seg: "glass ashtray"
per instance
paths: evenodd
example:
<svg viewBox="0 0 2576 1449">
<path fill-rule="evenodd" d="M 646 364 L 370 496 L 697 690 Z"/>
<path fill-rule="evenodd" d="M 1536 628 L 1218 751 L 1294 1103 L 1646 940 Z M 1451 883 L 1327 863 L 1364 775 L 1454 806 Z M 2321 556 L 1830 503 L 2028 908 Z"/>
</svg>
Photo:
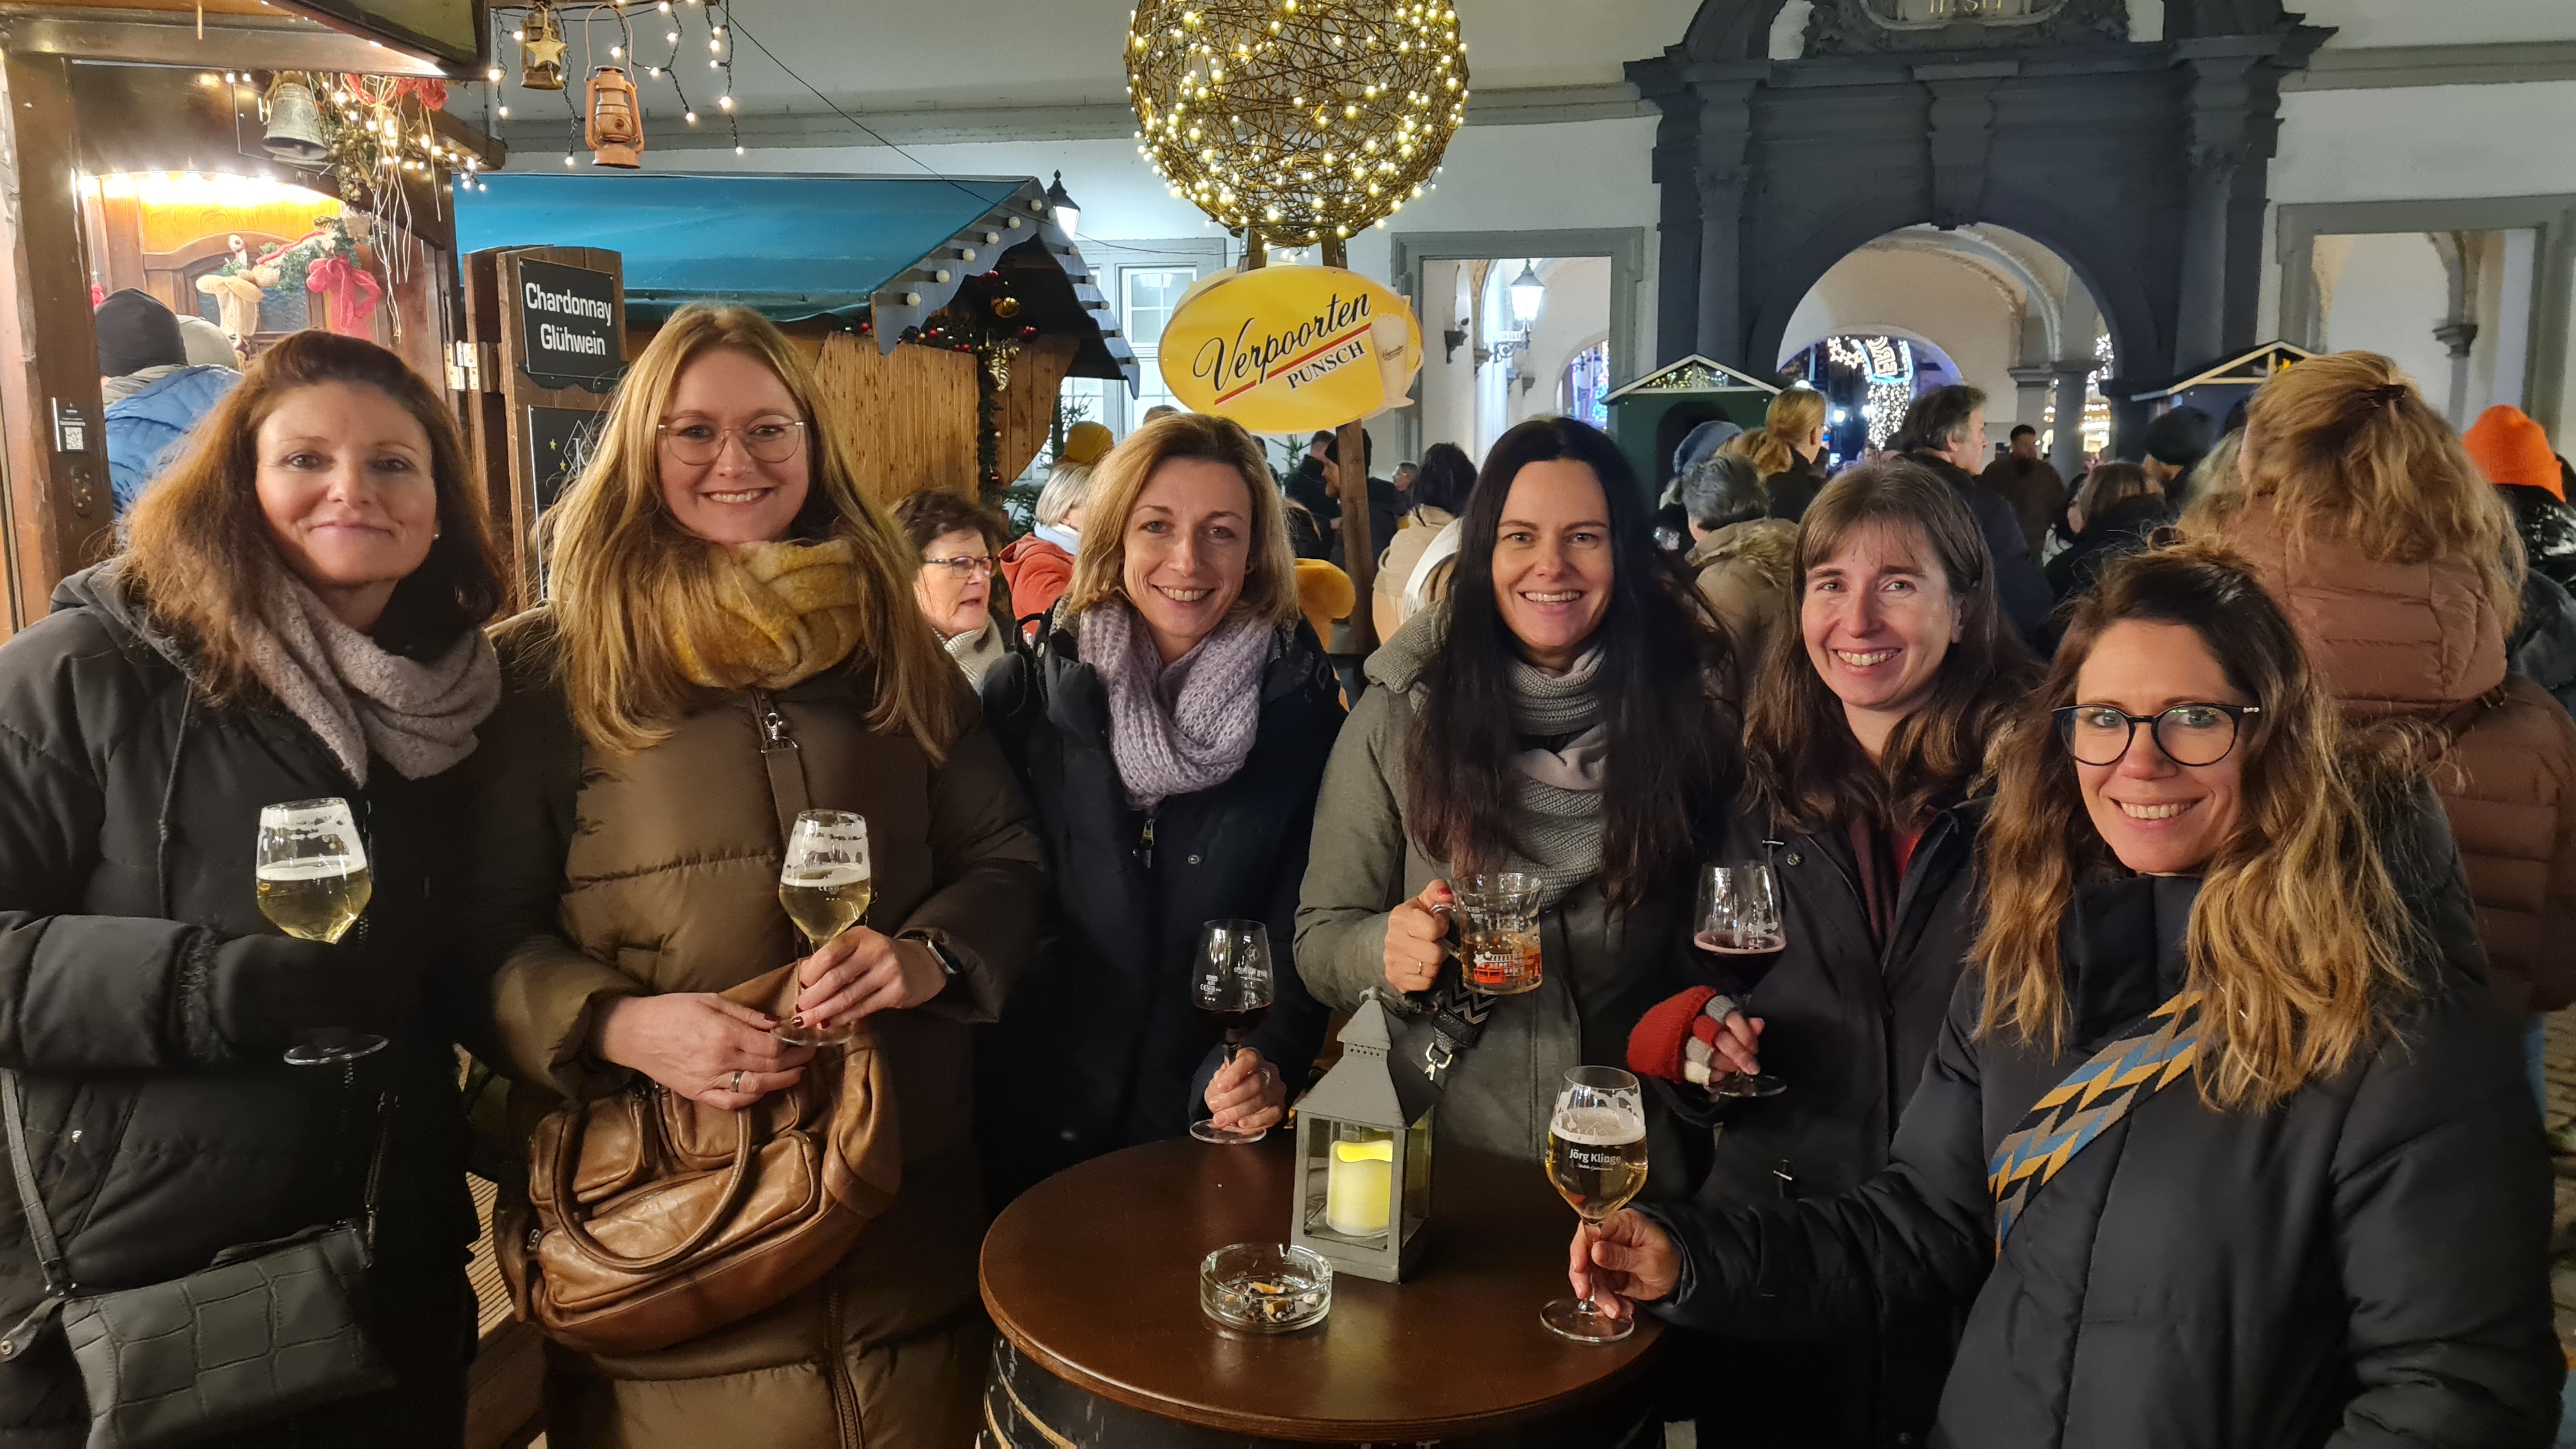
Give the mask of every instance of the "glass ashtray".
<svg viewBox="0 0 2576 1449">
<path fill-rule="evenodd" d="M 1321 1255 L 1302 1247 L 1269 1243 L 1244 1243 L 1217 1249 L 1204 1259 L 1199 1276 L 1202 1310 L 1219 1325 L 1249 1333 L 1287 1333 L 1321 1323 L 1331 1309 L 1333 1269 Z"/>
</svg>

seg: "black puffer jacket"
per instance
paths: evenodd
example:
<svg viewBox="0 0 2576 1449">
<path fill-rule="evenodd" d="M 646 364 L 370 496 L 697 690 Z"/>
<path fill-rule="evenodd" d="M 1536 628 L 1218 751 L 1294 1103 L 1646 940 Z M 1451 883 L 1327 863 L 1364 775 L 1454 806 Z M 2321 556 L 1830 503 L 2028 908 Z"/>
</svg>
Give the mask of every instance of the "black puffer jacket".
<svg viewBox="0 0 2576 1449">
<path fill-rule="evenodd" d="M 2530 679 L 2547 691 L 2572 714 L 2576 714 L 2576 597 L 2564 586 L 2535 567 L 2525 576 L 2522 613 L 2507 644 L 2510 671 Z"/>
<path fill-rule="evenodd" d="M 2511 510 L 2532 571 L 2546 576 L 2569 591 L 2576 592 L 2576 510 L 2546 490 L 2525 484 L 2498 485 L 2498 490 Z"/>
<path fill-rule="evenodd" d="M 1220 1038 L 1190 1005 L 1191 968 L 1203 923 L 1216 919 L 1256 919 L 1267 923 L 1274 964 L 1275 1006 L 1247 1043 L 1280 1069 L 1292 1090 L 1305 1079 L 1322 1039 L 1328 1014 L 1309 995 L 1293 961 L 1296 910 L 1319 783 L 1344 717 L 1331 671 L 1310 629 L 1298 623 L 1265 669 L 1257 738 L 1244 764 L 1222 785 L 1165 800 L 1151 818 L 1129 806 L 1111 751 L 1107 691 L 1059 611 L 1031 656 L 1004 660 L 985 680 L 987 719 L 1033 800 L 1052 873 L 1040 952 L 979 1046 L 978 1125 L 994 1207 L 1053 1172 L 1117 1148 L 1178 1135 L 1206 1112 L 1202 1098 Z"/>
<path fill-rule="evenodd" d="M 2043 623 L 2054 603 L 2048 583 L 2029 547 L 2013 503 L 1980 486 L 1970 474 L 1937 454 L 1918 451 L 1905 454 L 1905 460 L 1923 467 L 1949 482 L 1978 525 L 1993 563 L 2000 602 L 2008 619 L 2026 641 L 2038 641 Z"/>
<path fill-rule="evenodd" d="M 2547 1275 L 2548 1171 L 2511 1027 L 2490 1006 L 2457 860 L 2429 804 L 2405 829 L 2451 862 L 2437 873 L 2391 866 L 2434 942 L 2411 963 L 2425 991 L 2374 1058 L 2262 1115 L 2213 1112 L 2184 1080 L 2145 1100 L 2036 1191 L 1997 1260 L 1987 1157 L 2037 1100 L 2116 1033 L 2179 988 L 2193 879 L 2121 879 L 2079 891 L 2063 941 L 2072 1026 L 2063 1052 L 1976 1035 L 1980 984 L 1964 980 L 1886 1169 L 1850 1193 L 1728 1213 L 1648 1208 L 1684 1248 L 1683 1277 L 1665 1313 L 1685 1323 L 1769 1338 L 1850 1332 L 1912 1305 L 1972 1302 L 1931 1443 L 1968 1449 L 2289 1449 L 2389 1445 L 2540 1449 L 2549 1443 L 2565 1370 L 2552 1331 Z"/>
<path fill-rule="evenodd" d="M 291 1033 L 278 1022 L 299 973 L 375 973 L 392 989 L 394 1048 L 362 1065 L 361 1085 L 398 1091 L 381 1201 L 370 1330 L 406 1386 L 250 1434 L 259 1444 L 453 1444 L 461 1430 L 462 1372 L 474 1318 L 461 1266 L 476 1226 L 465 1188 L 446 923 L 439 871 L 456 859 L 452 790 L 378 766 L 360 792 L 309 728 L 286 713 L 211 709 L 190 701 L 185 656 L 152 630 L 106 564 L 63 581 L 51 616 L 0 647 L 0 1066 L 23 1072 L 36 1173 L 77 1282 L 92 1290 L 159 1282 L 203 1267 L 217 1251 L 355 1215 L 370 1135 L 364 1117 L 346 1124 L 338 1073 L 284 1066 Z M 362 931 L 338 947 L 286 940 L 265 923 L 255 902 L 253 846 L 262 805 L 331 794 L 349 798 L 368 843 L 374 894 Z M 79 1379 L 60 1334 L 47 1334 L 25 1359 L 0 1367 L 0 1447 L 78 1445 L 88 1429 Z M 14 1323 L 44 1294 L 12 1181 L 0 1173 L 0 1321 Z"/>
<path fill-rule="evenodd" d="M 1892 891 L 1891 929 L 1882 942 L 1872 928 L 1863 865 L 1847 832 L 1772 830 L 1741 816 L 1730 826 L 1723 856 L 1772 861 L 1781 892 L 1787 949 L 1753 989 L 1713 975 L 1711 982 L 1763 1021 L 1761 1066 L 1790 1085 L 1779 1097 L 1712 1103 L 1694 1086 L 1664 1092 L 1683 1118 L 1713 1128 L 1696 1203 L 1711 1210 L 1848 1191 L 1885 1166 L 1896 1128 L 1938 1038 L 1977 927 L 1973 867 L 1976 835 L 1988 805 L 1981 797 L 1933 812 Z M 1784 1346 L 1684 1340 L 1673 1368 L 1704 1381 L 1710 1432 L 1744 1445 L 1854 1446 L 1917 1443 L 1932 1420 L 1955 1329 L 1952 1313 L 1934 1310 L 1907 1315 L 1884 1332 Z"/>
<path fill-rule="evenodd" d="M 2145 549 L 2154 530 L 2174 522 L 2175 512 L 2161 496 L 2145 495 L 2120 501 L 2096 518 L 2087 518 L 2083 532 L 2074 536 L 2067 548 L 2048 561 L 2045 574 L 2056 597 L 2062 602 L 2088 594 L 2104 570 L 2116 560 Z"/>
</svg>

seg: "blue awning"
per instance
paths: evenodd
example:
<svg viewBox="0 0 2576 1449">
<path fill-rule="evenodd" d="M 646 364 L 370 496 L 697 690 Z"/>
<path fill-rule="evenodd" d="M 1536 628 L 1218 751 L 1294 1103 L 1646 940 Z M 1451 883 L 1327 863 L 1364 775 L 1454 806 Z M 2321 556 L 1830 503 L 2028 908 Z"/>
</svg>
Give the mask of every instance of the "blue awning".
<svg viewBox="0 0 2576 1449">
<path fill-rule="evenodd" d="M 457 195 L 458 252 L 517 246 L 596 246 L 622 255 L 629 316 L 653 321 L 695 300 L 741 303 L 780 321 L 873 315 L 881 347 L 892 349 L 900 333 L 945 307 L 968 275 L 1006 266 L 1026 288 L 1034 271 L 1059 273 L 1061 284 L 1037 287 L 1031 322 L 1047 333 L 1085 336 L 1074 374 L 1135 381 L 1136 361 L 1079 251 L 1053 224 L 1035 178 L 986 178 L 621 174 L 486 173 L 481 186 Z"/>
</svg>

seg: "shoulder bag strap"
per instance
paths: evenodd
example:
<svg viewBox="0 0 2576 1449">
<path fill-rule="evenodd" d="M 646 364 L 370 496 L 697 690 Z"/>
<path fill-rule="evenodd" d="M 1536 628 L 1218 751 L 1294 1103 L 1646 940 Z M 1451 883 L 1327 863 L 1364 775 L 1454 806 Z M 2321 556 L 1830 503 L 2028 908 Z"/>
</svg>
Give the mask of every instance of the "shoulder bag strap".
<svg viewBox="0 0 2576 1449">
<path fill-rule="evenodd" d="M 0 1115 L 5 1115 L 6 1134 L 12 1169 L 24 1219 L 46 1287 L 45 1298 L 0 1340 L 0 1363 L 20 1359 L 72 1290 L 49 1213 L 43 1202 L 26 1139 L 23 1096 L 19 1072 L 0 1069 Z"/>
<path fill-rule="evenodd" d="M 2017 1128 L 2002 1139 L 1989 1160 L 1989 1188 L 1995 1203 L 1995 1244 L 1997 1253 L 2037 1192 L 2070 1161 L 2142 1101 L 2190 1072 L 2200 1046 L 2202 997 L 2186 989 L 2137 1020 L 2036 1101 Z"/>
<path fill-rule="evenodd" d="M 782 851 L 793 834 L 794 820 L 811 806 L 798 744 L 774 698 L 765 691 L 754 690 L 751 696 L 761 732 L 761 751 L 773 797 L 773 803 L 779 825 Z"/>
</svg>

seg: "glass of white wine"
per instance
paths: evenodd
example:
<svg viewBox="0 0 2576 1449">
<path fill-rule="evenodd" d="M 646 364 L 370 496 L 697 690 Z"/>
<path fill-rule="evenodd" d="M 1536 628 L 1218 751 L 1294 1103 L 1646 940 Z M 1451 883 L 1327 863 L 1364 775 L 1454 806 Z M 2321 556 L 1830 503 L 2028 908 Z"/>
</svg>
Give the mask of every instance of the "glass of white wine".
<svg viewBox="0 0 2576 1449">
<path fill-rule="evenodd" d="M 1598 1226 L 1641 1192 L 1648 1176 L 1648 1153 L 1640 1083 L 1631 1073 L 1614 1068 L 1583 1066 L 1568 1071 L 1554 1108 L 1545 1160 L 1551 1183 L 1585 1222 Z M 1633 1320 L 1609 1320 L 1589 1298 L 1553 1300 L 1542 1311 L 1543 1326 L 1559 1336 L 1582 1344 L 1610 1344 L 1626 1339 L 1633 1330 Z"/>
<path fill-rule="evenodd" d="M 261 810 L 255 854 L 255 889 L 261 913 L 288 936 L 337 944 L 365 912 L 372 897 L 372 880 L 364 845 L 347 800 L 331 797 L 272 804 Z M 337 1029 L 317 1032 L 285 1053 L 287 1062 L 301 1066 L 345 1065 L 384 1049 L 386 1042 L 381 1036 Z"/>
<path fill-rule="evenodd" d="M 868 832 L 865 817 L 850 811 L 806 810 L 796 818 L 787 843 L 778 890 L 783 908 L 802 934 L 816 948 L 863 920 L 872 900 L 872 872 Z M 856 1022 L 834 1021 L 794 1026 L 782 1023 L 773 1033 L 780 1041 L 799 1046 L 823 1046 L 847 1042 L 856 1032 Z"/>
</svg>

